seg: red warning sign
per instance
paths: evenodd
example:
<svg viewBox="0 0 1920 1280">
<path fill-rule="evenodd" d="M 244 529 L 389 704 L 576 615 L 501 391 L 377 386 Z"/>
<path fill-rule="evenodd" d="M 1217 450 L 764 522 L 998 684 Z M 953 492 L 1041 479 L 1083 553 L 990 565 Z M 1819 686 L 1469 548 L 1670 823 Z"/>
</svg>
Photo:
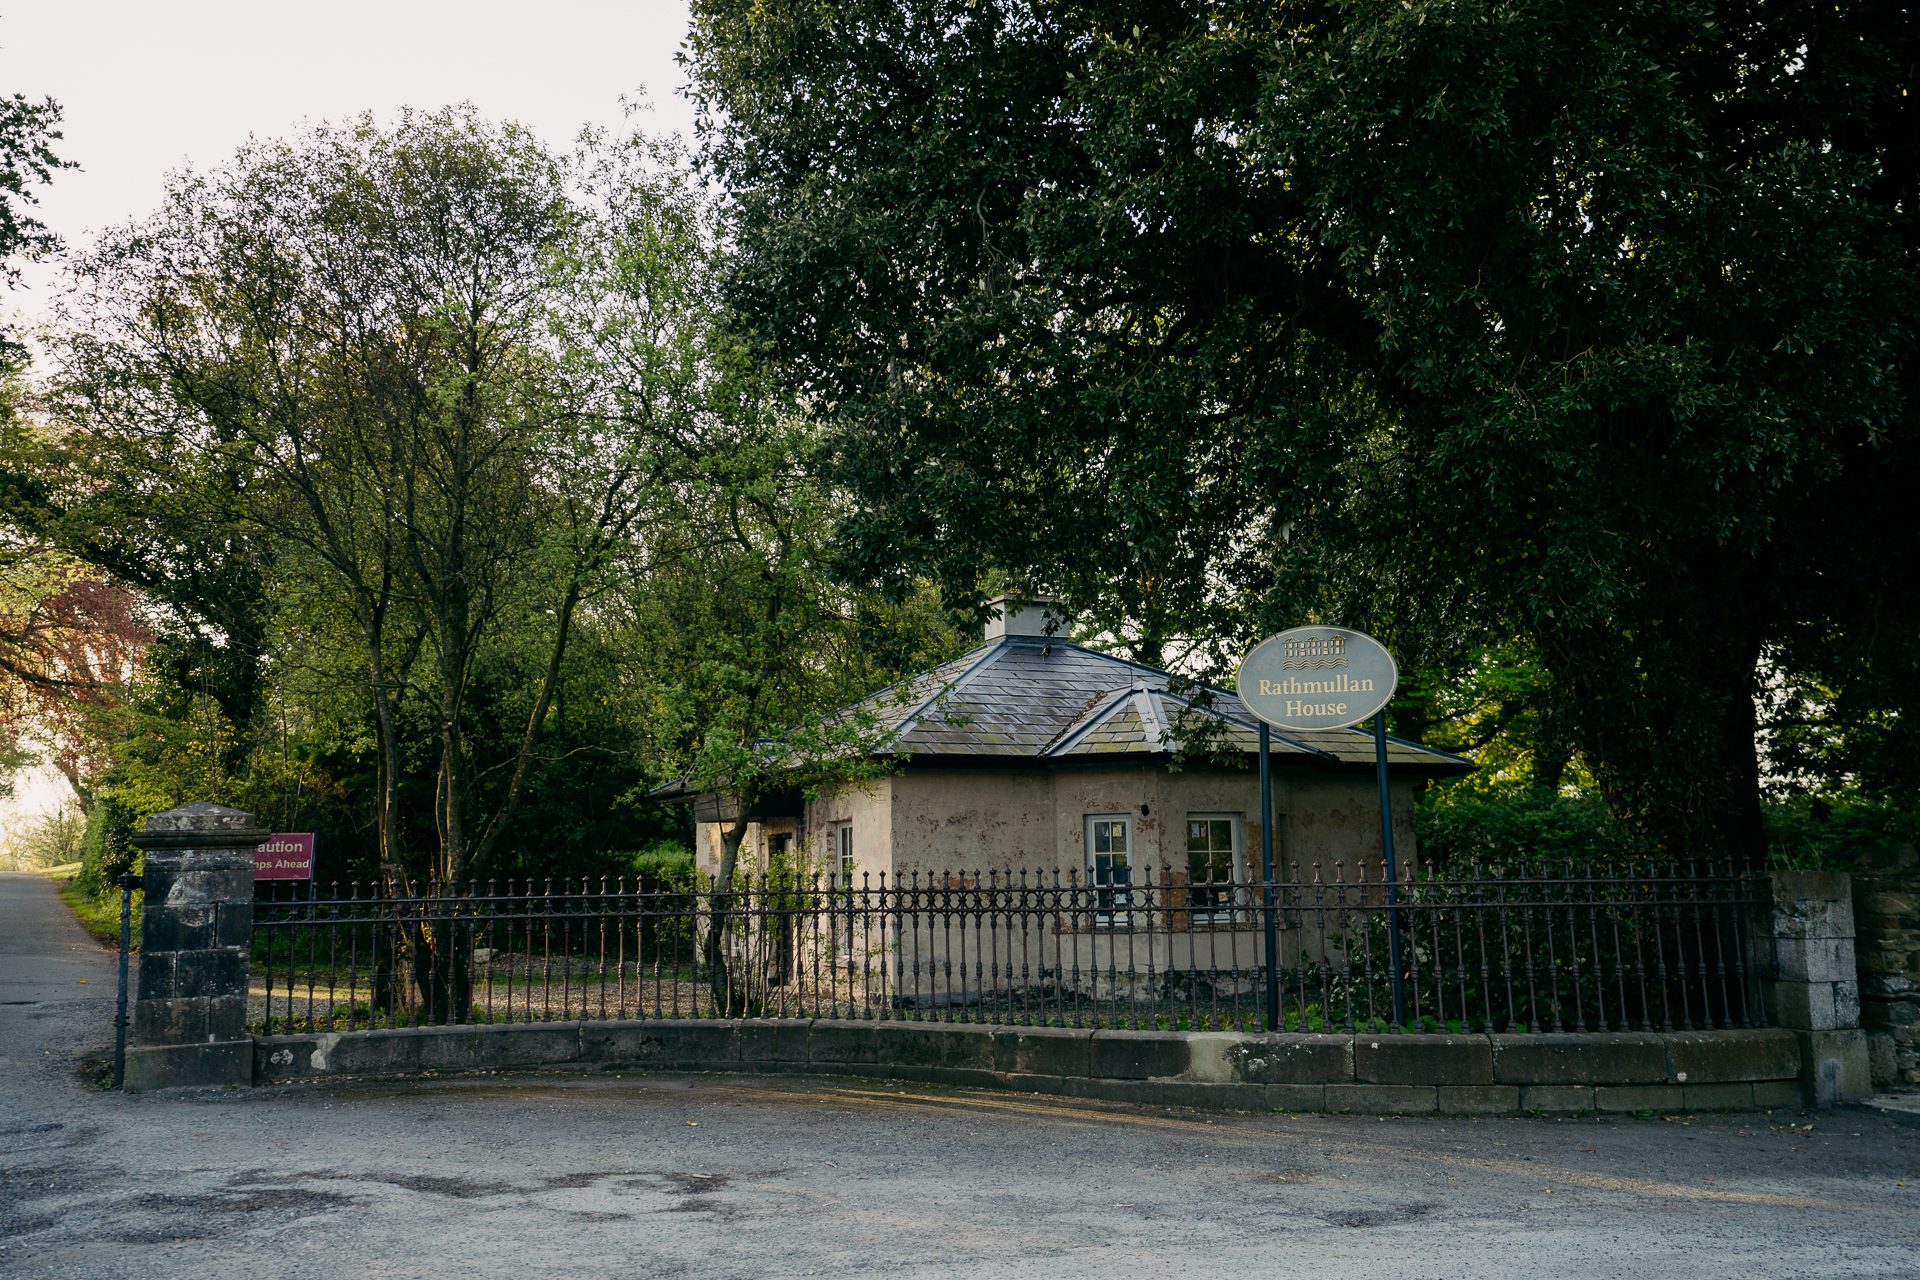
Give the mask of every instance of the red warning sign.
<svg viewBox="0 0 1920 1280">
<path fill-rule="evenodd" d="M 255 880 L 308 880 L 312 879 L 315 841 L 315 833 L 275 833 L 255 850 Z"/>
</svg>

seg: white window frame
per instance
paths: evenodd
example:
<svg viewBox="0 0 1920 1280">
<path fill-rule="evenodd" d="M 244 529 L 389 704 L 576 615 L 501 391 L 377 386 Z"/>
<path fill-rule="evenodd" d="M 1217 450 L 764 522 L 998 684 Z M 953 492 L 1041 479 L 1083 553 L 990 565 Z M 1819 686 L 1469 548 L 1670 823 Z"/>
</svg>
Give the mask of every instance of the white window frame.
<svg viewBox="0 0 1920 1280">
<path fill-rule="evenodd" d="M 1193 884 L 1191 854 L 1184 845 L 1189 835 L 1185 823 L 1196 821 L 1227 821 L 1230 825 L 1229 873 L 1227 899 L 1230 904 L 1234 902 L 1235 888 L 1250 882 L 1252 878 L 1247 872 L 1243 814 L 1235 812 L 1197 811 L 1186 813 L 1182 827 L 1182 850 L 1189 881 L 1189 896 Z M 1237 917 L 1233 906 L 1195 909 L 1189 906 L 1190 919 L 1196 922 L 1229 922 Z"/>
<path fill-rule="evenodd" d="M 856 864 L 853 827 L 851 819 L 834 823 L 834 847 L 836 868 L 843 886 L 851 886 Z"/>
<path fill-rule="evenodd" d="M 832 829 L 833 859 L 836 870 L 838 889 L 829 896 L 829 901 L 843 917 L 842 922 L 829 930 L 834 936 L 836 946 L 845 945 L 849 957 L 853 952 L 857 942 L 856 892 L 855 875 L 857 867 L 854 840 L 854 823 L 849 819 L 835 822 Z"/>
<path fill-rule="evenodd" d="M 1095 926 L 1123 926 L 1129 923 L 1133 907 L 1132 890 L 1135 883 L 1132 873 L 1139 867 L 1134 861 L 1134 815 L 1123 813 L 1087 813 L 1084 818 L 1085 855 L 1088 888 L 1093 892 Z M 1123 823 L 1125 834 L 1124 866 L 1127 872 L 1123 890 L 1112 889 L 1111 868 L 1104 889 L 1097 860 L 1096 823 Z"/>
</svg>

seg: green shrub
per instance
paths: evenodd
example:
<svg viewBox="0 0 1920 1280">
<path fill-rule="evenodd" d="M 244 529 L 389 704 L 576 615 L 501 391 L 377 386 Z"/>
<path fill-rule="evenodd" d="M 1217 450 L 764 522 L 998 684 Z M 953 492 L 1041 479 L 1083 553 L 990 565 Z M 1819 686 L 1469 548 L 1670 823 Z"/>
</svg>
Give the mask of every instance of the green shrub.
<svg viewBox="0 0 1920 1280">
<path fill-rule="evenodd" d="M 74 912 L 82 927 L 103 944 L 118 949 L 121 903 L 117 888 L 111 893 L 89 894 L 76 878 L 58 889 L 59 895 Z M 142 890 L 134 890 L 131 896 L 130 925 L 130 949 L 137 952 L 140 948 L 142 914 L 144 898 Z"/>
<path fill-rule="evenodd" d="M 1650 851 L 1618 825 L 1597 798 L 1559 795 L 1540 789 L 1527 793 L 1493 797 L 1435 788 L 1424 794 L 1416 811 L 1416 831 L 1421 862 L 1458 866 L 1477 860 L 1484 868 L 1536 859 L 1588 861 L 1644 856 Z"/>
<path fill-rule="evenodd" d="M 1478 861 L 1483 868 L 1497 867 L 1521 858 L 1582 861 L 1646 857 L 1656 851 L 1619 825 L 1597 797 L 1558 795 L 1543 791 L 1494 795 L 1435 786 L 1422 796 L 1415 814 L 1420 860 L 1438 867 Z M 1826 797 L 1793 797 L 1763 805 L 1768 861 L 1775 867 L 1801 869 L 1845 869 L 1854 865 L 1860 852 L 1893 844 L 1920 843 L 1920 811 L 1910 804 L 1843 793 Z"/>
<path fill-rule="evenodd" d="M 1847 795 L 1827 797 L 1795 797 L 1766 806 L 1765 815 L 1770 861 L 1777 867 L 1807 870 L 1844 869 L 1854 864 L 1860 852 L 1892 844 L 1920 843 L 1920 810 L 1887 800 Z"/>
<path fill-rule="evenodd" d="M 692 850 L 672 840 L 661 840 L 639 850 L 616 855 L 616 859 L 631 868 L 631 874 L 638 878 L 646 890 L 682 887 L 691 883 L 694 870 L 694 854 Z"/>
<path fill-rule="evenodd" d="M 113 797 L 103 797 L 94 804 L 88 815 L 81 853 L 82 867 L 78 880 L 79 886 L 91 896 L 104 896 L 115 889 L 120 876 L 134 871 L 139 852 L 128 840 L 133 832 L 133 814 Z"/>
</svg>

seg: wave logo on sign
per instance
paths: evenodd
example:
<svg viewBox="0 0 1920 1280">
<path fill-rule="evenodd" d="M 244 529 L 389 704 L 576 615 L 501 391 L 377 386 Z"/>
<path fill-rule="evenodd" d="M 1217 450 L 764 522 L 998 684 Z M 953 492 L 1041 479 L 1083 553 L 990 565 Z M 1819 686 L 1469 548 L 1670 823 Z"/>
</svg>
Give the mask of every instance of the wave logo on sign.
<svg viewBox="0 0 1920 1280">
<path fill-rule="evenodd" d="M 1280 668 L 1285 670 L 1345 668 L 1348 664 L 1345 654 L 1346 636 L 1337 635 L 1282 638 Z"/>
</svg>

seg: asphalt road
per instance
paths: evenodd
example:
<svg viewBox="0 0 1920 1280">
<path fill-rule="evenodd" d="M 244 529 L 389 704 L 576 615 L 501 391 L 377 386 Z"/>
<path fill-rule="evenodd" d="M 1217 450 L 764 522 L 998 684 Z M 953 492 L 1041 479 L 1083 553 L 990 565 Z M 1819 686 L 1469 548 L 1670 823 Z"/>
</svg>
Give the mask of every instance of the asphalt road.
<svg viewBox="0 0 1920 1280">
<path fill-rule="evenodd" d="M 113 957 L 87 940 L 40 877 L 0 872 L 0 1273 L 22 1277 L 671 1275 L 729 1277 L 877 1274 L 912 1276 L 1290 1276 L 1395 1278 L 1920 1276 L 1920 1131 L 1859 1113 L 1604 1121 L 1378 1119 L 1201 1113 L 828 1078 L 495 1076 L 127 1097 L 96 1087 L 112 1037 Z"/>
</svg>

